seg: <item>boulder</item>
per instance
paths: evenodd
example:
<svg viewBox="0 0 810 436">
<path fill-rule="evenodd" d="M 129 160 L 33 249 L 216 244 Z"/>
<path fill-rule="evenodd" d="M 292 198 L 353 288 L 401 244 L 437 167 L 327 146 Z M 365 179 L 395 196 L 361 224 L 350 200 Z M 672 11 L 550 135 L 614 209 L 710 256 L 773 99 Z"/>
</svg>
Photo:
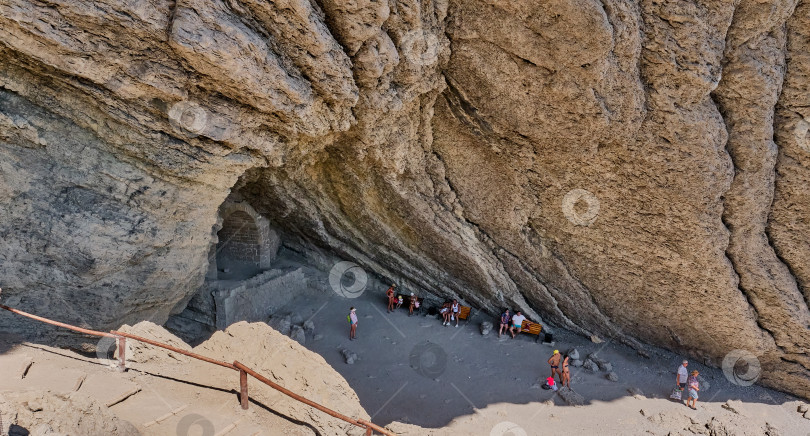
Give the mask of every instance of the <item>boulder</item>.
<svg viewBox="0 0 810 436">
<path fill-rule="evenodd" d="M 584 405 L 585 402 L 584 397 L 571 389 L 567 387 L 562 387 L 558 389 L 557 394 L 565 401 L 570 405 L 577 406 Z"/>
<path fill-rule="evenodd" d="M 297 325 L 302 325 L 304 321 L 303 317 L 297 312 L 290 315 L 291 317 L 291 323 Z"/>
<path fill-rule="evenodd" d="M 302 345 L 304 345 L 306 341 L 306 337 L 304 328 L 300 326 L 296 325 L 291 328 L 291 331 L 289 337 Z"/>
<path fill-rule="evenodd" d="M 310 333 L 314 332 L 315 328 L 314 323 L 311 319 L 309 319 L 305 321 L 304 320 L 303 327 L 308 333 Z"/>
<path fill-rule="evenodd" d="M 609 380 L 614 382 L 618 382 L 619 379 L 617 374 L 614 372 L 610 372 L 604 377 Z"/>
<path fill-rule="evenodd" d="M 579 351 L 576 348 L 572 348 L 574 349 L 569 350 L 567 354 L 572 361 L 580 359 L 580 355 Z"/>
<path fill-rule="evenodd" d="M 493 328 L 493 323 L 492 323 L 488 321 L 485 321 L 481 323 L 480 327 L 480 331 L 482 335 L 486 335 L 490 333 Z"/>
<path fill-rule="evenodd" d="M 583 365 L 583 361 L 579 360 L 572 360 L 570 364 L 574 367 L 582 367 Z"/>
<path fill-rule="evenodd" d="M 268 323 L 271 327 L 283 335 L 290 336 L 292 323 L 290 314 L 281 316 L 273 316 Z"/>
<path fill-rule="evenodd" d="M 586 359 L 583 364 L 583 368 L 590 372 L 597 372 L 598 370 L 598 366 L 594 361 L 590 359 Z"/>
<path fill-rule="evenodd" d="M 346 364 L 354 364 L 358 357 L 356 353 L 345 348 L 341 350 L 342 357 L 343 355 Z"/>
</svg>

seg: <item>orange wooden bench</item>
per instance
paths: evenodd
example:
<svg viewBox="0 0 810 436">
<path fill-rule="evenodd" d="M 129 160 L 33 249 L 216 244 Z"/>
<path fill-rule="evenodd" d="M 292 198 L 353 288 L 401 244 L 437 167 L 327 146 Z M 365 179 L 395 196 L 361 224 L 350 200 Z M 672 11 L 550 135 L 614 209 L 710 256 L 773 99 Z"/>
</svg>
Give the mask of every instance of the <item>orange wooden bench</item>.
<svg viewBox="0 0 810 436">
<path fill-rule="evenodd" d="M 521 325 L 521 332 L 536 335 L 539 340 L 539 335 L 542 329 L 542 327 L 540 324 L 526 320 L 524 320 Z"/>
<path fill-rule="evenodd" d="M 459 311 L 459 316 L 458 314 L 459 319 L 466 320 L 469 316 L 471 312 L 471 307 L 465 306 L 460 306 Z"/>
</svg>

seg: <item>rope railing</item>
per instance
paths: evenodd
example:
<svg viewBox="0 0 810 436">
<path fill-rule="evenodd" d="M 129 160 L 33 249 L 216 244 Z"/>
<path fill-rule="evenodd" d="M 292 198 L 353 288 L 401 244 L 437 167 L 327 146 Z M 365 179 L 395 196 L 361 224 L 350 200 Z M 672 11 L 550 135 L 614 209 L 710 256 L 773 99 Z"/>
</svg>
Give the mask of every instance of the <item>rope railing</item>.
<svg viewBox="0 0 810 436">
<path fill-rule="evenodd" d="M 240 375 L 240 401 L 242 409 L 248 409 L 249 401 L 247 379 L 248 375 L 276 390 L 296 400 L 353 425 L 366 429 L 366 435 L 372 435 L 374 431 L 387 436 L 397 436 L 389 430 L 364 420 L 352 418 L 335 411 L 297 394 L 275 383 L 248 367 L 237 361 L 231 364 L 177 348 L 173 346 L 138 336 L 118 331 L 104 332 L 87 329 L 56 321 L 35 315 L 0 304 L 0 308 L 19 315 L 45 323 L 89 335 L 115 338 L 118 343 L 118 370 L 123 372 L 126 368 L 126 338 L 134 340 L 165 349 L 199 360 L 234 370 L 239 371 Z"/>
</svg>

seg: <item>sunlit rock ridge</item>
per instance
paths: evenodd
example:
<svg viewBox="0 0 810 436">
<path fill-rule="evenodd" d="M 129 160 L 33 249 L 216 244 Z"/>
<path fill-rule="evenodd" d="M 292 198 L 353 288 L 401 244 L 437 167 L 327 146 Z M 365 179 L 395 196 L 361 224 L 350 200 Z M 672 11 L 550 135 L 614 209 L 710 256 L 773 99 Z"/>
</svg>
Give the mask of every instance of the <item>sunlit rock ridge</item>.
<svg viewBox="0 0 810 436">
<path fill-rule="evenodd" d="M 534 320 L 638 347 L 653 343 L 718 367 L 732 350 L 744 350 L 762 363 L 762 384 L 807 397 L 810 392 L 810 7 L 809 1 L 431 0 L 48 0 L 0 0 L 0 280 L 5 304 L 101 330 L 145 319 L 161 322 L 184 306 L 205 279 L 225 200 L 243 202 L 267 219 L 283 244 L 313 259 L 346 259 L 403 286 L 444 297 L 457 297 L 492 314 L 504 306 L 521 308 Z M 1 329 L 31 333 L 31 323 L 7 316 L 0 318 Z"/>
</svg>

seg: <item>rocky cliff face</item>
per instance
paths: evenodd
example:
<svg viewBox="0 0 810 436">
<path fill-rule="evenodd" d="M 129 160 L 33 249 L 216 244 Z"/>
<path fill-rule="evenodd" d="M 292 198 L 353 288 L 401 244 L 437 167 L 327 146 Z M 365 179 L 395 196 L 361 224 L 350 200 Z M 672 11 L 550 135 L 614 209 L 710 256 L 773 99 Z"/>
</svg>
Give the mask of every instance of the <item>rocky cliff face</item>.
<svg viewBox="0 0 810 436">
<path fill-rule="evenodd" d="M 488 311 L 512 305 L 545 322 L 635 345 L 655 343 L 719 365 L 731 350 L 745 350 L 762 364 L 761 382 L 807 397 L 810 387 L 810 6 L 806 0 L 755 1 L 487 0 L 176 0 L 0 0 L 0 283 L 5 303 L 101 329 L 149 318 L 161 322 L 185 302 L 204 280 L 220 206 L 231 194 L 271 220 L 285 244 L 310 253 L 332 252 L 393 280 L 443 296 L 457 296 Z M 3 328 L 25 328 L 4 316 Z"/>
</svg>

